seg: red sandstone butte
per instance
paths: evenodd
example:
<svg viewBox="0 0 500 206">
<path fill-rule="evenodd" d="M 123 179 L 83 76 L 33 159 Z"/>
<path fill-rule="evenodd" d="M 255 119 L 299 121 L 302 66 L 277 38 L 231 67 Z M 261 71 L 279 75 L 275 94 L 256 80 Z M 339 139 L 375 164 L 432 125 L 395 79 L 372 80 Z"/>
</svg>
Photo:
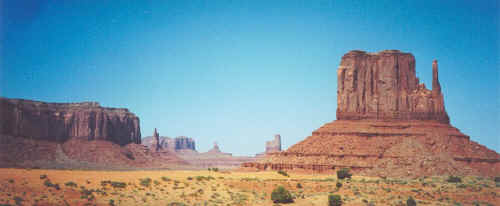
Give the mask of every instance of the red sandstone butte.
<svg viewBox="0 0 500 206">
<path fill-rule="evenodd" d="M 437 60 L 432 63 L 433 77 L 433 89 L 429 90 L 420 84 L 415 72 L 415 60 L 412 54 L 393 50 L 387 50 L 376 53 L 368 53 L 361 51 L 351 51 L 344 55 L 338 69 L 337 120 L 326 124 L 313 132 L 311 136 L 280 153 L 272 153 L 259 161 L 241 164 L 245 168 L 256 168 L 260 170 L 300 170 L 318 172 L 331 172 L 344 167 L 351 168 L 355 173 L 372 176 L 389 176 L 393 177 L 443 175 L 469 175 L 492 176 L 500 174 L 500 155 L 482 145 L 470 140 L 469 136 L 462 133 L 456 128 L 449 124 L 449 118 L 446 112 L 438 76 Z"/>
<path fill-rule="evenodd" d="M 89 140 L 105 140 L 113 142 L 120 145 L 125 145 L 129 143 L 141 144 L 141 136 L 139 124 L 139 118 L 134 114 L 123 108 L 108 108 L 102 107 L 96 102 L 68 103 L 50 103 L 20 99 L 10 99 L 0 97 L 0 134 L 33 139 L 63 142 L 73 137 L 83 137 Z"/>
<path fill-rule="evenodd" d="M 0 98 L 0 167 L 78 168 L 83 169 L 124 169 L 147 168 L 171 168 L 171 166 L 187 164 L 184 160 L 180 159 L 173 153 L 152 151 L 148 148 L 140 144 L 141 140 L 138 117 L 126 109 L 101 107 L 97 102 L 69 103 L 50 103 L 19 99 Z"/>
</svg>

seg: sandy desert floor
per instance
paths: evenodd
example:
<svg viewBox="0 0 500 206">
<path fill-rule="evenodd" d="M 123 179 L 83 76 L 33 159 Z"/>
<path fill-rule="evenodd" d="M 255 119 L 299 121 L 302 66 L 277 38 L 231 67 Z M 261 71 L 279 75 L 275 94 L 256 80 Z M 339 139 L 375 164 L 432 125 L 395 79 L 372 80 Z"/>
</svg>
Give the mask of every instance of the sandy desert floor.
<svg viewBox="0 0 500 206">
<path fill-rule="evenodd" d="M 406 200 L 411 196 L 415 199 L 418 205 L 500 205 L 500 183 L 496 183 L 493 178 L 471 177 L 462 177 L 462 183 L 450 183 L 446 181 L 448 177 L 429 177 L 417 179 L 397 179 L 356 176 L 349 180 L 337 180 L 335 174 L 329 175 L 300 174 L 290 173 L 288 178 L 274 171 L 259 172 L 213 171 L 92 171 L 64 170 L 19 169 L 0 169 L 0 205 L 276 205 L 271 200 L 271 191 L 279 185 L 286 187 L 295 198 L 293 203 L 285 205 L 327 205 L 328 194 L 340 194 L 345 205 L 406 205 Z M 342 187 L 337 187 L 337 182 L 341 183 Z"/>
</svg>

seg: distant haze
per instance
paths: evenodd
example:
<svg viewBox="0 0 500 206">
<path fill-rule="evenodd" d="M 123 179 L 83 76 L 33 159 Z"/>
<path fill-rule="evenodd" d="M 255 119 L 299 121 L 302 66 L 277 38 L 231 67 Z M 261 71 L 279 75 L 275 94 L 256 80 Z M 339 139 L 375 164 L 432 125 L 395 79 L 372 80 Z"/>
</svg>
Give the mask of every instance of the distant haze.
<svg viewBox="0 0 500 206">
<path fill-rule="evenodd" d="M 500 10 L 498 1 L 429 1 L 305 1 L 203 1 L 52 1 L 12 0 L 0 2 L 0 96 L 52 102 L 70 102 L 95 101 L 106 107 L 126 107 L 140 118 L 142 137 L 151 136 L 155 127 L 162 136 L 186 136 L 195 138 L 198 151 L 208 151 L 216 140 L 221 150 L 236 155 L 251 155 L 265 151 L 265 142 L 273 139 L 275 134 L 281 134 L 284 149 L 304 139 L 323 124 L 335 120 L 337 80 L 336 70 L 344 53 L 355 49 L 373 52 L 388 49 L 396 49 L 414 54 L 416 61 L 417 75 L 430 89 L 432 84 L 432 59 L 438 59 L 440 79 L 446 108 L 453 125 L 476 141 L 500 152 L 499 30 Z"/>
</svg>

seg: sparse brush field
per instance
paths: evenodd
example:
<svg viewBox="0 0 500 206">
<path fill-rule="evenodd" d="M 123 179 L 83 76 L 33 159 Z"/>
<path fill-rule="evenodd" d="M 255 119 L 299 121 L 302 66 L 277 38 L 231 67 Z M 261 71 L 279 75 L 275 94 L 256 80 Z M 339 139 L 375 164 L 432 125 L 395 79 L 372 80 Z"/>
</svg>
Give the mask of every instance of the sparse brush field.
<svg viewBox="0 0 500 206">
<path fill-rule="evenodd" d="M 461 181 L 453 177 L 450 182 L 450 177 L 429 177 L 417 179 L 386 179 L 358 176 L 354 176 L 350 179 L 338 180 L 336 174 L 328 175 L 312 175 L 296 174 L 287 170 L 288 176 L 271 171 L 267 172 L 185 171 L 95 171 L 20 169 L 0 169 L 0 205 L 204 205 L 277 205 L 271 201 L 271 194 L 276 187 L 282 186 L 292 194 L 293 203 L 279 205 L 327 205 L 331 194 L 340 195 L 343 205 L 405 205 L 410 196 L 419 205 L 498 205 L 500 201 L 500 183 L 495 182 L 494 177 L 489 178 L 475 177 L 458 177 Z M 330 202 L 334 199 L 332 195 Z"/>
</svg>

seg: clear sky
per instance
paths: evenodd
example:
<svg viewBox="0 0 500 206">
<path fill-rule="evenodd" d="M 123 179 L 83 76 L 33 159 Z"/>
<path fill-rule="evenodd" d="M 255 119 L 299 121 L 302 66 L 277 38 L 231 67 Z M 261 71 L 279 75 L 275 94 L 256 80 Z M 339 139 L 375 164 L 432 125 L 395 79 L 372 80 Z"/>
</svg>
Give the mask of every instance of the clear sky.
<svg viewBox="0 0 500 206">
<path fill-rule="evenodd" d="M 498 0 L 394 1 L 332 1 L 328 0 L 272 1 L 242 0 L 220 1 L 216 0 L 176 1 L 111 1 L 107 0 L 67 1 L 0 0 L 0 96 L 54 102 L 98 101 L 105 107 L 126 107 L 140 117 L 142 136 L 150 136 L 156 126 L 161 136 L 187 136 L 195 138 L 198 151 L 207 151 L 215 140 L 224 152 L 231 152 L 237 155 L 250 155 L 264 151 L 265 141 L 271 140 L 274 134 L 281 134 L 284 149 L 309 136 L 313 130 L 336 119 L 336 70 L 344 53 L 356 49 L 374 52 L 387 49 L 396 49 L 413 53 L 416 59 L 417 76 L 430 88 L 432 79 L 432 59 L 439 60 L 440 80 L 445 98 L 445 105 L 453 125 L 476 141 L 500 152 L 499 29 L 499 4 Z"/>
</svg>

